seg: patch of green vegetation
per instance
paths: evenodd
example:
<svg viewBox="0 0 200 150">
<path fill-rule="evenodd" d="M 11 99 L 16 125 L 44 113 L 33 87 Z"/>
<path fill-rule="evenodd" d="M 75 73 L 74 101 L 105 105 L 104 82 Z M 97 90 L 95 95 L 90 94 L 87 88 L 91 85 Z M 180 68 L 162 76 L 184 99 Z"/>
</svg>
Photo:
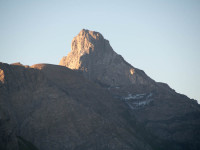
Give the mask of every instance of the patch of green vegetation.
<svg viewBox="0 0 200 150">
<path fill-rule="evenodd" d="M 39 149 L 30 142 L 26 140 L 19 136 L 17 138 L 18 140 L 19 150 L 37 150 Z"/>
</svg>

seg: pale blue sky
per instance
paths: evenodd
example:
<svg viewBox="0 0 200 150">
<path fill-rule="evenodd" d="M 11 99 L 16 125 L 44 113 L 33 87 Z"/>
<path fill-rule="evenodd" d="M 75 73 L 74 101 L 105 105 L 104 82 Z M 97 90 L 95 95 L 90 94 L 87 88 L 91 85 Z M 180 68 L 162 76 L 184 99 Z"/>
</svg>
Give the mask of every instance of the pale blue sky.
<svg viewBox="0 0 200 150">
<path fill-rule="evenodd" d="M 200 0 L 128 0 L 114 1 L 103 0 L 99 1 L 91 0 L 92 1 L 84 0 L 67 0 L 63 1 L 57 0 L 0 0 L 0 61 L 7 63 L 20 62 L 27 65 L 39 63 L 45 63 L 58 64 L 61 58 L 66 55 L 70 51 L 72 38 L 78 34 L 80 30 L 84 28 L 102 33 L 105 38 L 109 40 L 111 45 L 116 52 L 120 54 L 130 63 L 135 67 L 139 68 L 145 71 L 149 76 L 155 80 L 167 83 L 178 92 L 185 94 L 191 98 L 200 100 L 200 8 Z"/>
</svg>

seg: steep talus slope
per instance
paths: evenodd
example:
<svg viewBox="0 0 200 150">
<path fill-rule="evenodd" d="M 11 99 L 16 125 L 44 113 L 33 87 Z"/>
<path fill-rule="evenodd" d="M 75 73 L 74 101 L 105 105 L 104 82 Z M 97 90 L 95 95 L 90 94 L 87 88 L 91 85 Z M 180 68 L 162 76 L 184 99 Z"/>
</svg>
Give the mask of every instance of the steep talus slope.
<svg viewBox="0 0 200 150">
<path fill-rule="evenodd" d="M 109 92 L 101 87 L 83 78 L 80 74 L 65 67 L 53 65 L 41 64 L 35 65 L 30 67 L 18 65 L 10 65 L 2 63 L 0 64 L 1 74 L 0 90 L 1 94 L 0 97 L 1 107 L 10 111 L 10 114 L 5 111 L 3 116 L 10 116 L 10 122 L 14 122 L 5 128 L 6 119 L 0 118 L 0 133 L 9 133 L 9 130 L 13 130 L 11 135 L 1 137 L 1 146 L 6 144 L 2 138 L 9 137 L 11 141 L 7 141 L 7 144 L 14 143 L 12 149 L 17 149 L 16 137 L 19 136 L 35 145 L 40 150 L 82 149 L 80 150 L 88 149 L 95 150 L 108 149 L 110 150 L 115 149 L 142 149 L 152 149 L 154 145 L 147 140 L 152 138 L 149 134 L 148 138 L 142 137 L 137 129 L 137 125 L 134 121 L 134 119 L 130 119 L 127 107 L 121 100 L 113 99 Z M 4 149 L 9 149 L 5 145 Z"/>
<path fill-rule="evenodd" d="M 129 106 L 129 110 L 139 123 L 145 126 L 146 129 L 159 139 L 163 141 L 163 144 L 166 149 L 200 149 L 200 137 L 198 136 L 200 133 L 200 107 L 195 100 L 189 99 L 187 96 L 177 93 L 166 84 L 156 82 L 147 76 L 143 71 L 132 66 L 113 50 L 108 41 L 100 33 L 83 29 L 72 41 L 71 51 L 68 55 L 63 57 L 60 62 L 60 65 L 65 66 L 72 69 L 81 71 L 83 73 L 84 77 L 96 83 L 108 90 L 113 96 L 125 102 Z"/>
</svg>

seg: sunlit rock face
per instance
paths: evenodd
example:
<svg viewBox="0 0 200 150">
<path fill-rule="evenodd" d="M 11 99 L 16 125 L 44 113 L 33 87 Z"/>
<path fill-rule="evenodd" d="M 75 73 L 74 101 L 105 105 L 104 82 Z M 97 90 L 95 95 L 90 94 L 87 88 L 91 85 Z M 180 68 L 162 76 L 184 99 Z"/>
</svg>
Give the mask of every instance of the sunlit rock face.
<svg viewBox="0 0 200 150">
<path fill-rule="evenodd" d="M 105 39 L 100 33 L 83 29 L 77 36 L 73 38 L 71 46 L 71 52 L 66 56 L 61 59 L 60 65 L 65 66 L 69 68 L 83 71 L 84 76 L 89 79 L 96 82 L 101 83 L 102 85 L 114 87 L 115 86 L 122 86 L 126 85 L 137 84 L 137 83 L 146 85 L 154 82 L 141 70 L 135 68 L 125 61 L 122 56 L 117 54 L 110 45 L 109 41 Z"/>
</svg>

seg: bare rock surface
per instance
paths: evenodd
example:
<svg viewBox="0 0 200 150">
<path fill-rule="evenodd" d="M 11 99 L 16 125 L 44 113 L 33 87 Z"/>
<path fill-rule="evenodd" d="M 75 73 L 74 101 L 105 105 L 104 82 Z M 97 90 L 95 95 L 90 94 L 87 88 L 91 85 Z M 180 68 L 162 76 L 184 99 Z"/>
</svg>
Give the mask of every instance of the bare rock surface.
<svg viewBox="0 0 200 150">
<path fill-rule="evenodd" d="M 83 70 L 84 76 L 91 80 L 95 81 L 108 86 L 121 86 L 135 84 L 145 84 L 143 85 L 149 84 L 153 82 L 143 71 L 133 67 L 124 60 L 123 57 L 114 52 L 110 45 L 108 40 L 104 39 L 104 38 L 100 33 L 83 29 L 72 41 L 71 47 L 72 49 L 70 53 L 60 61 L 60 65 L 65 66 L 71 69 Z"/>
</svg>

